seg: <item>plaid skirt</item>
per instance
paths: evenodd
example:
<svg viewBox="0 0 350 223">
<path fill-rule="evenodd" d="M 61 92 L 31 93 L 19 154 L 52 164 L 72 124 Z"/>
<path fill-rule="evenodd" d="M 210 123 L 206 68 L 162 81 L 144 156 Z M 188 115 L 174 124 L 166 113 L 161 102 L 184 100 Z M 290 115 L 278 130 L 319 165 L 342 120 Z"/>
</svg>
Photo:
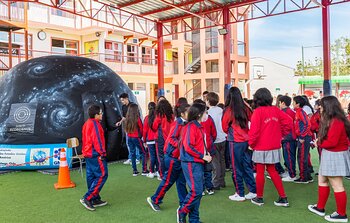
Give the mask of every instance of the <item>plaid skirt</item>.
<svg viewBox="0 0 350 223">
<path fill-rule="evenodd" d="M 255 163 L 268 164 L 272 164 L 279 163 L 281 159 L 281 154 L 280 149 L 276 149 L 274 150 L 262 151 L 258 151 L 254 150 L 253 153 L 252 159 Z"/>
<path fill-rule="evenodd" d="M 320 163 L 319 174 L 323 176 L 350 176 L 350 154 L 349 150 L 340 152 L 332 152 L 325 149 L 323 149 L 321 155 L 321 159 Z"/>
</svg>

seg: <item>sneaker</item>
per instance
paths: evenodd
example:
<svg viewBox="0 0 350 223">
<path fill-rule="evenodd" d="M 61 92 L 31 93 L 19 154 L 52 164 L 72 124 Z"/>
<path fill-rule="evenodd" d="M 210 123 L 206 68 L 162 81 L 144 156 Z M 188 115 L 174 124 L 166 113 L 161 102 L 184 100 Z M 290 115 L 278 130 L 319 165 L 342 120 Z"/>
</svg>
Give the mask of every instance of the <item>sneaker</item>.
<svg viewBox="0 0 350 223">
<path fill-rule="evenodd" d="M 299 178 L 295 180 L 294 179 L 294 183 L 301 184 L 307 184 L 310 182 L 308 180 Z"/>
<path fill-rule="evenodd" d="M 284 172 L 284 173 L 279 174 L 281 178 L 284 178 L 289 177 L 289 173 L 288 172 Z"/>
<path fill-rule="evenodd" d="M 157 180 L 162 181 L 162 179 L 159 175 L 157 178 Z"/>
<path fill-rule="evenodd" d="M 186 223 L 186 215 L 184 214 L 179 213 L 180 207 L 178 207 L 177 212 L 177 223 Z"/>
<path fill-rule="evenodd" d="M 320 173 L 315 173 L 315 176 L 318 176 L 319 174 Z"/>
<path fill-rule="evenodd" d="M 279 197 L 280 198 L 276 201 L 274 201 L 274 205 L 276 206 L 283 207 L 289 207 L 289 203 L 286 196 L 285 198 Z"/>
<path fill-rule="evenodd" d="M 247 199 L 244 197 L 239 196 L 236 192 L 234 195 L 229 196 L 229 199 L 233 201 L 241 201 L 239 202 L 244 201 Z"/>
<path fill-rule="evenodd" d="M 160 206 L 159 205 L 154 203 L 150 197 L 147 197 L 147 201 L 149 205 L 150 205 L 153 210 L 157 212 L 160 211 Z"/>
<path fill-rule="evenodd" d="M 311 183 L 314 182 L 314 179 L 310 176 L 307 181 L 309 182 L 307 183 Z"/>
<path fill-rule="evenodd" d="M 322 217 L 325 216 L 325 209 L 321 209 L 317 208 L 317 204 L 313 204 L 315 205 L 308 205 L 308 210 Z"/>
<path fill-rule="evenodd" d="M 263 198 L 262 198 L 254 197 L 256 198 L 251 199 L 251 203 L 256 204 L 254 205 L 260 206 L 264 205 L 264 203 Z"/>
<path fill-rule="evenodd" d="M 202 193 L 202 196 L 205 196 L 206 195 L 204 190 Z"/>
<path fill-rule="evenodd" d="M 155 176 L 155 174 L 151 172 L 147 174 L 146 177 L 149 178 L 153 179 Z"/>
<path fill-rule="evenodd" d="M 266 178 L 270 180 L 271 180 L 271 177 L 268 175 L 266 175 Z"/>
<path fill-rule="evenodd" d="M 254 178 L 256 178 L 257 174 L 258 173 L 253 173 Z"/>
<path fill-rule="evenodd" d="M 323 218 L 326 218 L 324 219 L 330 222 L 348 222 L 348 220 L 347 215 L 341 216 L 343 215 L 340 215 L 336 212 L 332 213 L 334 214 L 328 215 L 327 215 Z"/>
<path fill-rule="evenodd" d="M 147 176 L 149 173 L 149 171 L 142 171 L 142 175 L 141 173 L 142 176 Z"/>
<path fill-rule="evenodd" d="M 95 207 L 100 207 L 104 206 L 108 204 L 107 201 L 102 201 L 101 199 L 97 199 L 97 200 L 92 201 L 92 205 Z"/>
<path fill-rule="evenodd" d="M 245 195 L 245 199 L 250 200 L 256 197 L 258 195 L 255 193 L 249 192 L 249 193 Z"/>
<path fill-rule="evenodd" d="M 133 171 L 132 177 L 133 176 L 138 176 L 140 173 L 137 171 Z"/>
<path fill-rule="evenodd" d="M 137 165 L 140 164 L 140 160 L 136 160 L 136 163 Z"/>
<path fill-rule="evenodd" d="M 208 194 L 209 195 L 213 195 L 214 194 L 214 190 L 212 189 L 210 189 L 206 191 Z"/>
<path fill-rule="evenodd" d="M 286 182 L 293 182 L 298 178 L 294 177 L 293 178 L 289 176 L 288 176 L 281 179 L 283 180 L 281 181 Z"/>
<path fill-rule="evenodd" d="M 350 180 L 350 176 L 345 176 L 345 179 Z"/>
<path fill-rule="evenodd" d="M 154 173 L 156 177 L 159 177 L 160 175 L 158 171 L 157 171 Z"/>
<path fill-rule="evenodd" d="M 127 159 L 129 160 L 124 161 L 123 164 L 128 165 L 132 164 L 131 163 L 131 159 Z"/>
<path fill-rule="evenodd" d="M 92 204 L 91 201 L 89 201 L 84 198 L 82 198 L 81 200 L 80 198 L 80 203 L 87 209 L 91 211 L 95 211 L 96 210 Z"/>
</svg>

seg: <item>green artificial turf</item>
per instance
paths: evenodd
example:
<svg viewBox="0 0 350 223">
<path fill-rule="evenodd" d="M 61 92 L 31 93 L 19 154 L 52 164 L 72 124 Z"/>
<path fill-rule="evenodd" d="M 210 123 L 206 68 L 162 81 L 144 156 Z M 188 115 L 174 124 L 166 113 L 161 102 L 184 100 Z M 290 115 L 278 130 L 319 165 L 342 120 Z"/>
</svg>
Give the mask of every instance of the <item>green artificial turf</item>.
<svg viewBox="0 0 350 223">
<path fill-rule="evenodd" d="M 150 179 L 141 176 L 132 177 L 131 166 L 120 164 L 109 164 L 109 177 L 101 194 L 102 198 L 108 201 L 108 206 L 98 208 L 95 212 L 88 211 L 80 204 L 79 200 L 86 191 L 86 184 L 77 171 L 71 171 L 71 177 L 78 187 L 71 189 L 55 190 L 53 185 L 57 180 L 57 176 L 45 175 L 40 173 L 28 171 L 0 175 L 0 223 L 13 222 L 17 223 L 22 222 L 51 222 L 63 223 L 68 222 L 100 223 L 114 222 L 133 223 L 167 223 L 176 222 L 176 211 L 178 203 L 175 185 L 167 194 L 161 207 L 162 211 L 157 213 L 152 210 L 146 201 L 146 197 L 152 195 L 160 182 L 156 179 Z M 264 197 L 265 205 L 261 207 L 255 206 L 248 201 L 242 202 L 234 202 L 229 200 L 227 196 L 232 195 L 234 191 L 230 173 L 226 173 L 226 179 L 227 187 L 210 196 L 206 195 L 201 201 L 200 214 L 201 220 L 206 223 L 220 222 L 221 223 L 244 222 L 255 223 L 268 222 L 272 223 L 276 222 L 325 222 L 325 220 L 307 211 L 307 205 L 317 202 L 317 182 L 306 185 L 302 185 L 291 183 L 283 183 L 291 206 L 287 208 L 273 206 L 273 201 L 278 197 L 277 193 L 270 180 L 266 180 Z M 335 211 L 335 204 L 332 192 L 326 207 L 327 214 Z M 314 164 L 317 170 L 317 156 L 313 150 Z M 349 181 L 345 180 L 345 187 L 349 189 Z"/>
</svg>

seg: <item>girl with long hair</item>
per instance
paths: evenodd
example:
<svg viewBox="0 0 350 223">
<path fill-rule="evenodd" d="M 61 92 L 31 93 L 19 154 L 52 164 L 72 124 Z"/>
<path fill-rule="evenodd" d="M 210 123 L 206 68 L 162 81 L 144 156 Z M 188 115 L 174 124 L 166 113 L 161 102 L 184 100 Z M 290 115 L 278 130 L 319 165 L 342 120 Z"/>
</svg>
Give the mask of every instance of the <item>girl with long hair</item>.
<svg viewBox="0 0 350 223">
<path fill-rule="evenodd" d="M 251 118 L 252 112 L 248 105 L 243 99 L 239 88 L 235 87 L 231 87 L 226 99 L 226 107 L 223 114 L 222 123 L 223 132 L 227 133 L 227 140 L 229 144 L 230 155 L 232 164 L 232 179 L 235 185 L 236 193 L 230 196 L 229 199 L 235 201 L 242 201 L 256 197 L 256 186 L 254 177 L 251 157 L 253 153 L 248 148 L 248 133 L 249 129 L 248 124 Z M 244 181 L 250 191 L 247 195 L 244 194 Z"/>
<path fill-rule="evenodd" d="M 321 157 L 318 180 L 318 200 L 317 204 L 308 206 L 308 209 L 312 212 L 320 216 L 324 216 L 325 220 L 332 222 L 347 222 L 348 220 L 346 213 L 347 197 L 343 183 L 343 176 L 350 176 L 350 154 L 349 149 L 350 127 L 350 123 L 346 117 L 340 103 L 336 97 L 332 96 L 327 96 L 322 98 L 320 104 L 321 119 L 318 140 L 318 145 L 322 150 Z M 337 211 L 330 215 L 325 216 L 325 206 L 330 193 L 329 183 L 332 186 L 337 207 Z"/>
<path fill-rule="evenodd" d="M 136 152 L 137 148 L 139 150 L 141 154 L 142 164 L 142 172 L 143 176 L 148 174 L 147 165 L 147 154 L 146 150 L 143 145 L 142 139 L 143 133 L 143 127 L 142 122 L 140 118 L 140 113 L 139 108 L 137 104 L 131 104 L 128 109 L 126 116 L 125 123 L 125 130 L 127 134 L 128 138 L 128 145 L 130 149 L 132 166 L 133 172 L 133 176 L 138 176 L 139 174 L 136 164 Z"/>
</svg>

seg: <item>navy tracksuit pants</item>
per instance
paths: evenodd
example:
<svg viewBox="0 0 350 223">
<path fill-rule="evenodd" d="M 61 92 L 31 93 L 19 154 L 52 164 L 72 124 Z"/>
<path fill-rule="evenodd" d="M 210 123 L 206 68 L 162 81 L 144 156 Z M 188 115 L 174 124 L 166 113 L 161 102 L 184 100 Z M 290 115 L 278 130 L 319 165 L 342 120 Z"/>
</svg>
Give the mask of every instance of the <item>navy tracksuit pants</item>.
<svg viewBox="0 0 350 223">
<path fill-rule="evenodd" d="M 155 143 L 153 144 L 147 144 L 148 149 L 150 158 L 150 172 L 153 173 L 157 172 L 158 170 L 158 160 L 156 154 L 156 147 Z"/>
<path fill-rule="evenodd" d="M 181 164 L 186 181 L 187 184 L 190 190 L 185 199 L 182 205 L 180 206 L 179 211 L 180 214 L 189 214 L 189 223 L 199 223 L 199 208 L 203 190 L 204 168 L 204 164 L 200 163 L 192 162 L 181 162 Z"/>
<path fill-rule="evenodd" d="M 161 204 L 164 197 L 166 193 L 173 185 L 176 182 L 177 191 L 180 205 L 180 207 L 183 203 L 187 194 L 186 183 L 186 182 L 182 169 L 181 165 L 181 161 L 175 158 L 170 157 L 167 155 L 165 155 L 165 166 L 167 170 L 164 172 L 164 176 L 154 195 L 151 198 L 153 202 L 157 204 Z"/>
<path fill-rule="evenodd" d="M 300 143 L 299 139 L 297 143 L 298 147 L 298 155 L 297 155 L 299 167 L 300 174 L 300 178 L 304 180 L 304 179 L 308 180 L 311 176 L 310 169 L 308 165 L 308 158 L 310 150 L 310 146 L 311 138 L 310 136 L 307 136 L 303 139 L 305 140 L 304 143 Z"/>
<path fill-rule="evenodd" d="M 158 139 L 156 145 L 156 152 L 158 160 L 158 165 L 160 177 L 163 178 L 165 170 L 164 152 L 164 148 L 165 140 L 161 131 L 159 129 L 158 131 Z"/>
<path fill-rule="evenodd" d="M 229 144 L 231 158 L 232 166 L 232 177 L 236 190 L 236 192 L 239 196 L 244 197 L 244 182 L 245 182 L 250 192 L 256 193 L 256 184 L 253 173 L 252 160 L 252 152 L 248 148 L 248 142 L 234 142 L 230 141 Z"/>
<path fill-rule="evenodd" d="M 285 163 L 286 168 L 287 167 L 289 175 L 292 178 L 296 177 L 296 152 L 297 148 L 296 141 L 294 140 L 284 140 L 286 141 L 282 141 L 282 145 L 283 155 Z"/>
<path fill-rule="evenodd" d="M 141 152 L 140 157 L 142 160 L 142 171 L 145 172 L 147 171 L 147 165 L 148 153 L 143 145 L 143 143 L 141 139 L 139 138 L 134 138 L 130 137 L 129 139 L 128 137 L 128 145 L 130 149 L 131 156 L 132 166 L 133 171 L 137 171 L 136 160 L 136 151 L 138 150 Z"/>
<path fill-rule="evenodd" d="M 85 158 L 86 164 L 86 175 L 88 191 L 84 196 L 85 199 L 90 201 L 95 200 L 101 199 L 100 195 L 99 194 L 103 187 L 108 177 L 108 171 L 107 164 L 106 160 L 101 160 L 100 157 L 95 157 L 93 158 Z"/>
</svg>

